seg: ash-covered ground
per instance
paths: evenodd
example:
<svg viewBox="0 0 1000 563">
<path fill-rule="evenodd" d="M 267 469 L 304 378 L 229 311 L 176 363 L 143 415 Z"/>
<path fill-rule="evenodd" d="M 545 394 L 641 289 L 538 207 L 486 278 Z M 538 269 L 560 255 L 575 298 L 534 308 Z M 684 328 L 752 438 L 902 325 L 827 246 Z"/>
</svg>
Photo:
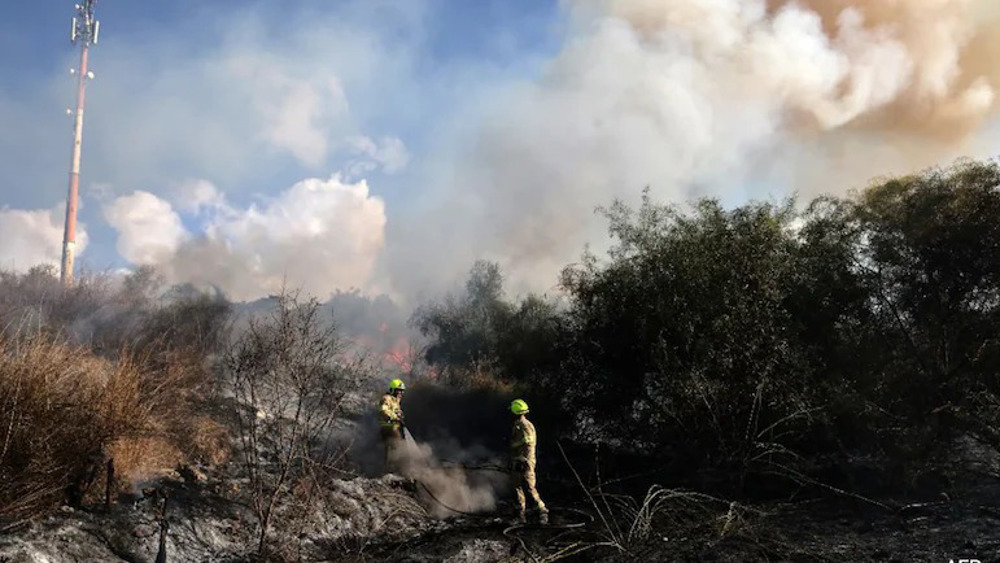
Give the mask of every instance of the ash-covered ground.
<svg viewBox="0 0 1000 563">
<path fill-rule="evenodd" d="M 3 563 L 102 561 L 154 562 L 353 561 L 461 562 L 526 561 L 947 561 L 963 558 L 1000 562 L 1000 484 L 997 452 L 969 439 L 955 444 L 957 469 L 937 487 L 925 487 L 920 495 L 904 498 L 863 496 L 819 486 L 805 487 L 793 498 L 742 504 L 688 490 L 660 489 L 647 505 L 647 513 L 619 510 L 613 495 L 582 488 L 566 465 L 547 463 L 539 487 L 553 511 L 550 525 L 515 526 L 507 480 L 476 473 L 500 473 L 487 465 L 465 470 L 433 458 L 433 444 L 421 444 L 412 460 L 423 464 L 415 479 L 394 474 L 374 475 L 378 468 L 327 480 L 320 491 L 293 491 L 293 499 L 308 495 L 310 502 L 283 502 L 275 517 L 273 547 L 263 557 L 256 554 L 255 520 L 244 490 L 248 483 L 237 460 L 210 467 L 185 467 L 118 497 L 109 514 L 100 502 L 77 511 L 66 507 L 47 518 L 6 531 L 0 539 L 0 559 Z M 340 421 L 339 430 L 366 439 L 370 422 L 364 418 Z M 481 486 L 480 497 L 469 494 Z"/>
</svg>

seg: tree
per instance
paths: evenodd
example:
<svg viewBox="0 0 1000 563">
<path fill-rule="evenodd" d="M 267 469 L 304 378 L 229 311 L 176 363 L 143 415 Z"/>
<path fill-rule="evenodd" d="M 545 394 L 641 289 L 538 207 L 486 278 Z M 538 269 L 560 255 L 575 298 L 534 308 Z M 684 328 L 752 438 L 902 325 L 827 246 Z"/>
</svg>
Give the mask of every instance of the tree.
<svg viewBox="0 0 1000 563">
<path fill-rule="evenodd" d="M 920 423 L 920 427 L 934 431 L 928 438 L 930 445 L 941 444 L 959 421 L 991 436 L 997 444 L 995 408 L 986 408 L 1000 392 L 997 369 L 1000 352 L 995 328 L 1000 325 L 1000 167 L 994 162 L 962 162 L 952 168 L 887 180 L 859 194 L 852 215 L 864 235 L 857 249 L 859 268 L 873 289 L 876 299 L 872 306 L 880 332 L 894 345 L 885 352 L 891 363 L 885 367 L 880 400 L 887 411 Z"/>
<path fill-rule="evenodd" d="M 283 292 L 277 299 L 275 309 L 261 318 L 251 318 L 245 330 L 229 345 L 225 355 L 224 367 L 228 382 L 237 401 L 235 412 L 238 423 L 243 464 L 249 477 L 251 501 L 259 523 L 258 552 L 264 551 L 275 508 L 289 491 L 294 479 L 309 473 L 314 448 L 328 429 L 353 381 L 351 368 L 337 361 L 343 345 L 332 325 L 324 328 L 317 315 L 321 305 L 314 299 L 299 304 L 297 297 Z"/>
</svg>

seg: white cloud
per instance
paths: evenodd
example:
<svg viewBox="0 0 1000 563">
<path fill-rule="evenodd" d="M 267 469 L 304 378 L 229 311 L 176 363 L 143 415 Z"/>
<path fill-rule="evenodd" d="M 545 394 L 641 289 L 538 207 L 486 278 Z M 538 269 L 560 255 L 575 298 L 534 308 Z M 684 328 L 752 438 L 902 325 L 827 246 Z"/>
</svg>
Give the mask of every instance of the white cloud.
<svg viewBox="0 0 1000 563">
<path fill-rule="evenodd" d="M 0 208 L 0 266 L 18 271 L 25 271 L 36 265 L 49 265 L 58 266 L 61 260 L 65 206 L 61 205 L 51 210 L 23 210 Z M 81 255 L 86 248 L 89 240 L 84 224 L 78 224 L 76 236 L 76 256 Z"/>
<path fill-rule="evenodd" d="M 132 263 L 154 263 L 173 281 L 216 285 L 234 299 L 254 299 L 278 292 L 285 283 L 291 288 L 299 288 L 312 295 L 325 297 L 339 288 L 364 287 L 371 278 L 376 258 L 383 247 L 386 220 L 384 202 L 370 195 L 366 182 L 345 183 L 336 175 L 326 180 L 312 178 L 300 182 L 263 204 L 237 209 L 222 202 L 207 211 L 204 231 L 194 236 L 185 234 L 179 226 L 179 219 L 169 203 L 150 194 L 127 196 L 115 201 L 108 219 L 119 232 L 119 249 Z"/>
<path fill-rule="evenodd" d="M 169 190 L 169 198 L 177 208 L 184 212 L 191 213 L 197 213 L 205 209 L 210 209 L 224 206 L 225 202 L 224 196 L 213 183 L 202 179 L 190 179 L 173 185 Z"/>
<path fill-rule="evenodd" d="M 130 195 L 121 197 L 104 206 L 103 210 L 106 221 L 119 233 L 117 247 L 119 255 L 134 264 L 145 265 L 159 263 L 173 254 L 187 236 L 181 219 L 168 202 L 148 192 L 137 191 Z"/>
</svg>

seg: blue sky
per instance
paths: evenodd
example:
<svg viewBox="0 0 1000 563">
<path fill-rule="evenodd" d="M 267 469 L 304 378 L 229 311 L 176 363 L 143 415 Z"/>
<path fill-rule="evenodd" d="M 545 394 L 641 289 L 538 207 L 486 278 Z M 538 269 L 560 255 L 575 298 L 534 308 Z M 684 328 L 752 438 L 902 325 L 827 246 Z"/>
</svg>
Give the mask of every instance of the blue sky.
<svg viewBox="0 0 1000 563">
<path fill-rule="evenodd" d="M 259 41 L 259 53 L 275 47 L 285 50 L 283 61 L 294 60 L 304 29 L 311 35 L 302 49 L 309 52 L 311 68 L 350 75 L 342 84 L 352 109 L 351 134 L 399 137 L 410 154 L 418 155 L 431 144 L 426 137 L 441 129 L 449 108 L 456 109 L 466 81 L 489 75 L 491 80 L 526 78 L 538 72 L 538 62 L 558 49 L 560 18 L 555 1 L 535 0 L 336 1 L 310 0 L 271 2 L 236 0 L 183 0 L 153 4 L 120 0 L 101 0 L 96 11 L 102 23 L 100 42 L 91 52 L 91 67 L 99 77 L 88 86 L 88 110 L 84 129 L 83 204 L 81 215 L 93 240 L 82 259 L 95 268 L 124 265 L 114 246 L 114 232 L 102 223 L 99 206 L 86 199 L 92 183 L 109 184 L 116 194 L 135 189 L 158 191 L 166 184 L 196 177 L 216 182 L 232 201 L 246 204 L 257 195 L 272 193 L 308 176 L 327 176 L 352 156 L 340 150 L 330 150 L 318 161 L 304 165 L 291 155 L 243 152 L 238 155 L 260 160 L 235 172 L 232 161 L 217 166 L 172 153 L 173 142 L 150 142 L 148 150 L 162 153 L 135 170 L 117 171 L 113 157 L 106 154 L 144 125 L 144 114 L 154 126 L 168 113 L 185 109 L 177 97 L 184 94 L 184 80 L 194 81 L 196 73 L 180 74 L 174 87 L 167 86 L 174 65 L 185 68 L 216 57 L 234 34 L 245 34 L 231 53 Z M 74 82 L 66 70 L 76 64 L 76 53 L 67 38 L 74 3 L 61 0 L 39 0 L 8 5 L 0 29 L 0 102 L 7 118 L 13 114 L 30 129 L 30 135 L 6 139 L 20 165 L 0 167 L 0 205 L 26 209 L 51 207 L 63 196 L 68 165 L 70 119 L 62 112 L 73 104 Z M 401 187 L 408 179 L 375 171 L 368 176 L 374 193 L 385 198 L 390 210 L 417 195 Z M 340 52 L 336 34 L 349 27 L 357 34 L 346 43 L 356 53 L 373 44 L 384 54 L 360 53 L 374 62 L 397 57 L 406 63 L 386 69 L 352 67 L 351 52 Z M 117 120 L 114 128 L 104 127 L 117 109 L 130 114 L 130 120 Z M 114 105 L 104 103 L 107 88 L 118 90 Z M 158 105 L 147 98 L 166 93 L 170 95 Z M 329 64 L 323 65 L 324 50 L 330 54 Z M 130 74 L 108 75 L 118 68 Z"/>
<path fill-rule="evenodd" d="M 768 13 L 763 0 L 232 0 L 155 2 L 100 0 L 101 39 L 92 52 L 84 142 L 80 216 L 87 241 L 79 262 L 95 270 L 154 263 L 172 280 L 211 283 L 242 299 L 271 293 L 285 279 L 320 297 L 351 286 L 411 299 L 458 281 L 476 258 L 498 261 L 517 290 L 550 290 L 563 266 L 577 259 L 585 246 L 607 247 L 606 226 L 593 209 L 619 198 L 635 204 L 646 185 L 658 201 L 681 203 L 709 195 L 732 207 L 750 199 L 777 200 L 795 191 L 803 202 L 820 193 L 841 194 L 878 175 L 911 171 L 964 156 L 992 156 L 996 149 L 1000 60 L 973 59 L 977 38 L 997 37 L 1000 19 L 994 0 L 969 0 L 982 11 L 965 13 L 942 4 L 929 14 L 912 4 L 899 4 L 885 22 L 864 19 L 871 4 L 858 0 L 834 3 L 851 14 L 840 27 L 797 3 Z M 74 81 L 68 70 L 78 58 L 68 39 L 72 0 L 8 2 L 0 30 L 0 266 L 21 269 L 38 262 L 58 263 L 69 158 Z M 934 136 L 936 129 L 956 133 L 945 140 Z"/>
</svg>

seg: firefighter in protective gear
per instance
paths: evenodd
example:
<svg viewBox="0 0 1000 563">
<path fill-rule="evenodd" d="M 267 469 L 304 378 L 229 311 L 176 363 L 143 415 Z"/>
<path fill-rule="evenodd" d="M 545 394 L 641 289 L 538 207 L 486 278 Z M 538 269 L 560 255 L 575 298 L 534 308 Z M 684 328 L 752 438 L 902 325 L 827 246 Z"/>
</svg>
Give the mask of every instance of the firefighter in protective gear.
<svg viewBox="0 0 1000 563">
<path fill-rule="evenodd" d="M 390 383 L 388 392 L 382 396 L 379 409 L 379 416 L 381 435 L 382 440 L 385 446 L 385 459 L 386 467 L 389 468 L 389 462 L 405 438 L 403 413 L 401 407 L 401 400 L 406 387 L 402 379 L 393 379 Z"/>
<path fill-rule="evenodd" d="M 526 522 L 526 493 L 530 495 L 540 511 L 541 524 L 548 524 L 548 511 L 537 490 L 535 473 L 537 436 L 535 427 L 525 416 L 529 411 L 528 406 L 523 400 L 517 399 L 511 403 L 510 408 L 516 417 L 513 428 L 510 447 L 510 454 L 512 474 L 517 499 L 519 506 L 519 522 Z"/>
</svg>

